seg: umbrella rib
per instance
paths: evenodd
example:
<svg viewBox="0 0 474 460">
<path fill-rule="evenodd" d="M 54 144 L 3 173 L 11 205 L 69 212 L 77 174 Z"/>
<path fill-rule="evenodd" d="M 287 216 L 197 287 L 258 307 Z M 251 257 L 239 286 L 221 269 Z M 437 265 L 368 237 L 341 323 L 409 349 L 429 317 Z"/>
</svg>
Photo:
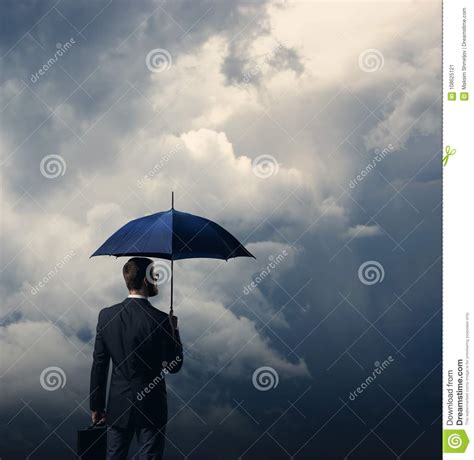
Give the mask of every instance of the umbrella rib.
<svg viewBox="0 0 474 460">
<path fill-rule="evenodd" d="M 142 239 L 143 239 L 146 233 L 141 235 L 138 233 L 139 231 L 137 228 L 136 230 L 132 232 L 131 230 L 130 235 L 131 233 L 130 237 L 134 240 L 132 244 L 129 245 L 127 249 L 122 252 L 126 255 L 128 251 L 133 248 L 139 251 L 139 248 L 135 245 Z M 135 238 L 135 234 L 137 238 L 136 240 Z"/>
<path fill-rule="evenodd" d="M 172 223 L 171 228 L 165 223 L 163 221 L 163 225 L 172 233 L 171 244 L 171 254 L 173 258 L 174 249 L 173 244 L 173 235 L 176 235 L 177 238 L 181 241 L 183 245 L 189 249 L 191 249 L 185 241 L 177 234 L 175 234 L 174 230 L 173 219 L 173 212 L 172 213 Z M 177 212 L 176 210 L 172 210 L 175 212 Z"/>
<path fill-rule="evenodd" d="M 199 231 L 195 233 L 193 237 L 187 242 L 190 243 L 207 227 L 211 225 L 209 224 L 219 225 L 209 219 L 201 218 L 206 220 L 206 222 Z M 227 248 L 232 254 L 232 251 L 223 238 L 219 238 L 224 244 Z M 212 225 L 211 228 L 216 235 L 218 236 L 216 231 L 214 227 Z M 221 229 L 230 234 L 230 233 L 226 231 L 223 227 L 220 227 Z M 187 244 L 183 242 L 185 246 L 189 246 Z M 227 258 L 224 260 L 227 260 L 228 256 Z"/>
<path fill-rule="evenodd" d="M 120 252 L 125 255 L 133 248 L 136 249 L 137 253 L 141 252 L 139 248 L 136 245 L 139 241 L 143 239 L 148 232 L 148 238 L 146 242 L 147 245 L 150 240 L 152 235 L 152 228 L 147 232 L 145 232 L 145 233 L 140 235 L 139 233 L 139 229 L 127 231 L 129 232 L 124 235 L 124 237 L 130 236 L 128 235 L 131 234 L 130 237 L 134 239 L 133 243 L 128 245 L 128 248 L 121 251 Z M 159 222 L 157 218 L 151 227 L 155 226 Z M 137 239 L 135 239 L 135 235 L 133 234 L 137 234 Z M 147 217 L 151 217 L 155 215 L 151 215 Z M 113 252 L 117 252 L 116 250 Z M 116 247 L 117 249 L 117 244 Z M 167 253 L 162 253 L 165 254 Z"/>
<path fill-rule="evenodd" d="M 131 236 L 134 232 L 133 228 L 128 228 L 130 229 L 127 229 L 123 238 L 124 238 L 125 240 Z M 122 252 L 120 251 L 119 251 L 121 243 L 122 242 L 117 242 L 112 249 L 111 252 Z M 112 238 L 115 236 L 113 235 L 111 238 Z"/>
<path fill-rule="evenodd" d="M 145 247 L 148 247 L 148 244 L 152 236 L 154 227 L 155 227 L 158 225 L 159 221 L 159 219 L 155 219 L 151 227 L 148 232 L 148 237 L 145 243 Z"/>
</svg>

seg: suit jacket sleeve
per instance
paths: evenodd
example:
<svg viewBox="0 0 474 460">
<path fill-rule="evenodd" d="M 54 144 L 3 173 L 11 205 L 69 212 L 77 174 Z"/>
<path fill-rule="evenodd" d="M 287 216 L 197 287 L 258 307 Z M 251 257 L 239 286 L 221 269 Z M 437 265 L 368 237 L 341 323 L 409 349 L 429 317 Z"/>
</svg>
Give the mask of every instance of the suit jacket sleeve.
<svg viewBox="0 0 474 460">
<path fill-rule="evenodd" d="M 168 315 L 162 324 L 162 344 L 164 352 L 164 358 L 167 365 L 164 363 L 163 367 L 167 369 L 171 373 L 178 373 L 183 364 L 183 349 L 180 337 L 179 330 L 175 329 L 173 334 Z"/>
<path fill-rule="evenodd" d="M 102 333 L 103 323 L 103 316 L 102 311 L 99 314 L 93 357 L 93 362 L 91 371 L 90 386 L 90 409 L 94 411 L 104 411 L 105 407 L 106 391 L 110 356 L 104 341 Z"/>
</svg>

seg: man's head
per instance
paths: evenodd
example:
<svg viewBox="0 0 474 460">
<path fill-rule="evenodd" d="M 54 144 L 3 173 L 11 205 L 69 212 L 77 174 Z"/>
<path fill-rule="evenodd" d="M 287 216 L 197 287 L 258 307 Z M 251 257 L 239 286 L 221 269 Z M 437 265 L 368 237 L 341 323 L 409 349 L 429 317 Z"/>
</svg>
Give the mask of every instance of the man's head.
<svg viewBox="0 0 474 460">
<path fill-rule="evenodd" d="M 151 297 L 158 294 L 157 278 L 154 272 L 154 268 L 153 261 L 147 258 L 133 257 L 127 261 L 123 268 L 123 274 L 127 288 L 131 294 L 137 294 Z"/>
</svg>

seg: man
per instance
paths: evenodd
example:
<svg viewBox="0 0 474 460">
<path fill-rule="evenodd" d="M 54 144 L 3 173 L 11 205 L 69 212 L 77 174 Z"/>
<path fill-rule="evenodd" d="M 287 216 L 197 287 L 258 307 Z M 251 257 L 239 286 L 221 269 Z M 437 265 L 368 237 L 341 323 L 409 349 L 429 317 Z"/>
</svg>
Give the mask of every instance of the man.
<svg viewBox="0 0 474 460">
<path fill-rule="evenodd" d="M 126 460 L 132 437 L 136 434 L 139 446 L 136 459 L 158 460 L 163 458 L 167 417 L 167 403 L 165 374 L 179 372 L 183 362 L 183 355 L 176 317 L 171 317 L 151 305 L 147 298 L 158 295 L 157 279 L 153 271 L 153 263 L 150 259 L 133 257 L 123 266 L 123 275 L 130 295 L 121 303 L 101 310 L 99 314 L 91 374 L 90 389 L 90 405 L 93 423 L 105 422 L 108 426 L 107 437 L 107 460 Z M 110 384 L 107 407 L 105 407 L 107 379 L 110 359 L 113 367 Z"/>
</svg>

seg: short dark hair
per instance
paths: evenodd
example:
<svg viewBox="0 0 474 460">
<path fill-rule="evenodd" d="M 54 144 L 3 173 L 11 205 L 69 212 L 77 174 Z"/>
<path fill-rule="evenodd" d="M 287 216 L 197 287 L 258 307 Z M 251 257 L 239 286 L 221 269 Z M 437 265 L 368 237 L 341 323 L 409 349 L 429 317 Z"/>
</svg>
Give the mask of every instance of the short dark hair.
<svg viewBox="0 0 474 460">
<path fill-rule="evenodd" d="M 127 288 L 130 290 L 137 290 L 143 288 L 144 280 L 147 274 L 147 270 L 150 264 L 153 264 L 153 261 L 147 258 L 133 257 L 126 262 L 123 268 L 123 274 Z"/>
</svg>

